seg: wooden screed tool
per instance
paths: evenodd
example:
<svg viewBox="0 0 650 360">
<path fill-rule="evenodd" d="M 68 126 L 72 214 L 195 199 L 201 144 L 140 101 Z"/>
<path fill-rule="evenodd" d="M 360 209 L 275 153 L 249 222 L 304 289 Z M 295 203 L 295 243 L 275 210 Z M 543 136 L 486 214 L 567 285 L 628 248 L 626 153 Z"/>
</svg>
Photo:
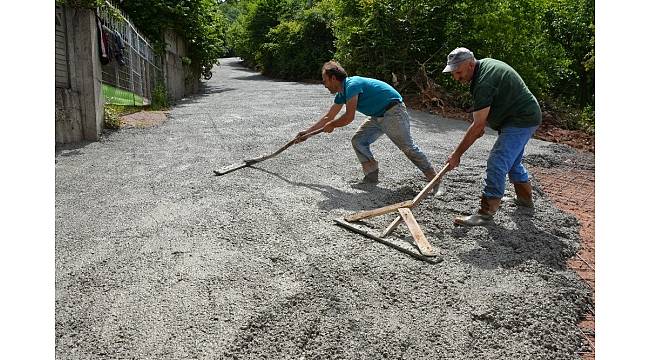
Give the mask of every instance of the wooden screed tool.
<svg viewBox="0 0 650 360">
<path fill-rule="evenodd" d="M 276 151 L 274 153 L 256 158 L 252 159 L 244 160 L 242 162 L 233 164 L 213 171 L 216 176 L 221 176 L 239 169 L 253 165 L 276 156 L 288 148 L 295 143 L 295 139 L 293 139 Z M 314 135 L 321 133 L 325 128 L 320 128 L 302 136 L 302 139 L 306 139 Z"/>
<path fill-rule="evenodd" d="M 449 164 L 446 164 L 443 168 L 425 187 L 414 199 L 370 210 L 362 211 L 346 216 L 344 220 L 338 219 L 334 221 L 339 225 L 385 244 L 388 241 L 384 238 L 389 236 L 401 222 L 405 223 L 414 240 L 419 251 L 423 256 L 430 257 L 436 257 L 440 255 L 440 250 L 436 247 L 432 247 L 426 238 L 422 230 L 416 220 L 411 210 L 419 204 L 435 187 L 440 181 L 449 168 Z M 349 223 L 386 214 L 398 211 L 398 215 L 389 226 L 380 236 L 373 235 L 365 231 L 361 231 Z M 413 256 L 411 252 L 399 248 L 399 250 Z M 417 259 L 422 257 L 415 256 Z"/>
</svg>

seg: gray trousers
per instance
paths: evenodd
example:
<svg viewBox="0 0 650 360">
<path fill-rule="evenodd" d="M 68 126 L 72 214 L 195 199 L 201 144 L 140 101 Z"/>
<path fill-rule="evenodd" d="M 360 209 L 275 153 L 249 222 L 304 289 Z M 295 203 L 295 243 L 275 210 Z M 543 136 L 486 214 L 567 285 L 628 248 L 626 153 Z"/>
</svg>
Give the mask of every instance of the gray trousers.
<svg viewBox="0 0 650 360">
<path fill-rule="evenodd" d="M 352 145 L 359 161 L 363 164 L 369 161 L 375 161 L 369 146 L 385 133 L 391 141 L 423 172 L 432 169 L 432 165 L 426 156 L 413 141 L 410 130 L 410 117 L 406 111 L 406 107 L 403 103 L 395 106 L 386 112 L 383 117 L 371 117 L 364 121 L 358 129 L 352 138 Z"/>
</svg>

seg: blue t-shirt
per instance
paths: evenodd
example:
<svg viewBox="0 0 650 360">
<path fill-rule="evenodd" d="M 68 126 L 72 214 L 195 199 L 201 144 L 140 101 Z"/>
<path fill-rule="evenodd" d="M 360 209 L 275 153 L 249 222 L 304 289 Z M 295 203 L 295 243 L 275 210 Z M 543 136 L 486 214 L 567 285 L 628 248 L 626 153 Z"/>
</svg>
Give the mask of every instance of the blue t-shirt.
<svg viewBox="0 0 650 360">
<path fill-rule="evenodd" d="M 382 81 L 375 79 L 356 76 L 346 77 L 343 86 L 343 91 L 336 94 L 334 101 L 337 104 L 345 104 L 351 98 L 358 94 L 357 110 L 362 113 L 368 116 L 383 116 L 385 108 L 394 100 L 402 101 L 401 95 L 390 85 Z"/>
</svg>

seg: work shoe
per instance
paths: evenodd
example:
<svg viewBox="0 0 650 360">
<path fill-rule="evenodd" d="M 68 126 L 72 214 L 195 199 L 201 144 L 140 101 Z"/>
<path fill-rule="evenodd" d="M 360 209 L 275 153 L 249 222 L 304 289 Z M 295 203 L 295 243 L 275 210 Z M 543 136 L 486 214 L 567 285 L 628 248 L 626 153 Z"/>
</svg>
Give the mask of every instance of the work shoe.
<svg viewBox="0 0 650 360">
<path fill-rule="evenodd" d="M 514 202 L 519 206 L 533 208 L 534 204 L 532 198 L 532 187 L 528 181 L 524 183 L 513 183 L 516 195 Z"/>
<path fill-rule="evenodd" d="M 361 163 L 363 174 L 364 172 L 364 177 L 361 181 L 357 182 L 358 185 L 371 184 L 375 184 L 379 182 L 378 177 L 379 170 L 378 167 L 378 162 L 375 160 L 369 160 Z"/>
<path fill-rule="evenodd" d="M 534 208 L 534 204 L 532 198 L 532 188 L 529 182 L 524 183 L 513 183 L 516 195 L 514 197 L 511 195 L 504 196 L 503 200 L 504 202 L 513 203 L 518 206 L 523 207 L 530 208 Z"/>
<path fill-rule="evenodd" d="M 442 179 L 440 179 L 436 185 L 432 188 L 431 193 L 434 197 L 442 195 L 444 192 L 444 190 L 442 186 Z M 425 172 L 424 173 L 424 174 L 428 181 L 429 182 L 433 180 L 437 174 L 434 169 L 431 169 Z"/>
<path fill-rule="evenodd" d="M 360 184 L 377 184 L 379 181 L 378 176 L 379 170 L 377 169 L 367 174 L 366 174 L 363 179 L 358 183 Z"/>
<path fill-rule="evenodd" d="M 480 208 L 476 214 L 468 216 L 462 216 L 454 218 L 454 224 L 465 226 L 484 226 L 493 223 L 493 217 L 497 210 L 500 204 L 501 200 L 500 198 L 492 198 L 482 197 L 481 199 Z"/>
</svg>

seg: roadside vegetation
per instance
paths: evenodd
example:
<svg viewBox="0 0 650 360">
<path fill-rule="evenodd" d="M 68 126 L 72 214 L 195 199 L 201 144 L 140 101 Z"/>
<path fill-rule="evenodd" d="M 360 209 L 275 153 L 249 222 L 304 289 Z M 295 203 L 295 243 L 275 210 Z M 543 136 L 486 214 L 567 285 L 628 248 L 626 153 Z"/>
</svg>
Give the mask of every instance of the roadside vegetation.
<svg viewBox="0 0 650 360">
<path fill-rule="evenodd" d="M 214 0 L 130 0 L 118 4 L 161 52 L 164 47 L 163 35 L 165 29 L 173 30 L 187 39 L 189 56 L 183 60 L 199 73 L 202 67 L 218 63 L 218 58 L 224 56 L 238 56 L 249 66 L 268 76 L 290 80 L 320 81 L 320 66 L 327 60 L 336 59 L 352 74 L 359 74 L 380 79 L 392 84 L 416 107 L 428 111 L 462 115 L 470 101 L 466 86 L 454 82 L 450 76 L 441 73 L 448 52 L 459 45 L 470 48 L 478 58 L 491 57 L 505 61 L 516 69 L 539 100 L 544 114 L 544 124 L 566 130 L 577 130 L 590 139 L 593 148 L 595 120 L 595 0 Z M 104 0 L 62 0 L 68 4 L 93 8 L 103 4 Z M 547 126 L 542 133 L 550 134 Z M 548 140 L 556 138 L 552 133 Z"/>
<path fill-rule="evenodd" d="M 466 89 L 441 73 L 448 52 L 459 45 L 470 48 L 478 58 L 493 57 L 511 64 L 521 75 L 539 100 L 546 115 L 545 119 L 564 129 L 579 130 L 593 135 L 594 123 L 595 26 L 594 25 L 594 0 L 312 0 L 225 0 L 219 5 L 230 22 L 226 35 L 227 54 L 241 57 L 247 65 L 269 76 L 292 80 L 320 80 L 319 67 L 327 60 L 335 58 L 352 74 L 362 74 L 389 82 L 404 94 L 418 94 L 420 105 L 431 110 L 453 107 L 464 109 L 470 104 Z"/>
</svg>

